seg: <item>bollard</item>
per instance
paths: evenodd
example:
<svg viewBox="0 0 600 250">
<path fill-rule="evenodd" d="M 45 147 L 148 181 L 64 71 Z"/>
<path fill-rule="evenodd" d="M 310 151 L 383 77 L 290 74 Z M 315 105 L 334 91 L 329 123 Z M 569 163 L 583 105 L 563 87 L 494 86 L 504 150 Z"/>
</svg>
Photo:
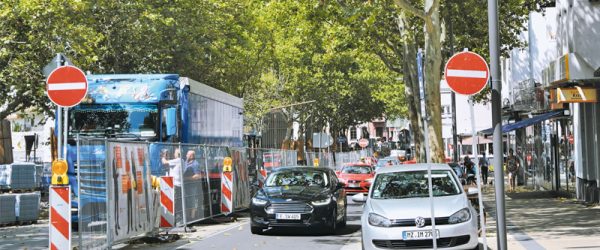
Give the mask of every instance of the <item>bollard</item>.
<svg viewBox="0 0 600 250">
<path fill-rule="evenodd" d="M 175 213 L 174 191 L 173 176 L 164 176 L 160 178 L 160 201 L 161 209 L 160 228 L 173 228 L 175 225 Z"/>
<path fill-rule="evenodd" d="M 51 184 L 49 195 L 50 208 L 49 233 L 49 246 L 51 250 L 71 250 L 71 195 L 70 188 L 68 185 L 68 178 L 66 174 L 68 167 L 65 160 L 57 160 L 52 163 L 52 173 Z"/>
<path fill-rule="evenodd" d="M 232 213 L 233 209 L 232 197 L 233 187 L 232 164 L 232 159 L 229 157 L 225 157 L 224 162 L 223 171 L 221 181 L 221 212 L 226 215 Z"/>
</svg>

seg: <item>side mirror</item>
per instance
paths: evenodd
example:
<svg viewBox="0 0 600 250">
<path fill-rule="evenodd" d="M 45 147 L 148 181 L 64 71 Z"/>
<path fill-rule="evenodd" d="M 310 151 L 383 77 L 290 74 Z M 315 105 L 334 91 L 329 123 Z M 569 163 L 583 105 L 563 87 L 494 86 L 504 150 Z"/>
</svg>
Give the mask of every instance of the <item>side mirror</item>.
<svg viewBox="0 0 600 250">
<path fill-rule="evenodd" d="M 473 187 L 469 187 L 467 191 L 467 194 L 470 195 L 476 195 L 480 192 L 479 191 L 477 188 Z"/>
<path fill-rule="evenodd" d="M 353 202 L 362 203 L 366 202 L 367 198 L 368 197 L 364 195 L 366 194 L 360 193 L 358 194 L 357 194 L 353 196 L 352 195 L 352 200 Z"/>
<path fill-rule="evenodd" d="M 176 134 L 177 130 L 177 113 L 175 108 L 169 108 L 167 109 L 166 110 L 166 131 L 168 136 L 171 136 Z"/>
</svg>

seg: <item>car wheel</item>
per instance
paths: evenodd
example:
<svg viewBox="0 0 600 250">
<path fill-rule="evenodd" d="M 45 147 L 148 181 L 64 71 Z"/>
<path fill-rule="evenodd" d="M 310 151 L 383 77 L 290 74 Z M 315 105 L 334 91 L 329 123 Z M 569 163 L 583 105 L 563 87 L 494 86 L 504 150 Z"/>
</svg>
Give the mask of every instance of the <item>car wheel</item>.
<svg viewBox="0 0 600 250">
<path fill-rule="evenodd" d="M 334 208 L 333 211 L 332 220 L 331 225 L 328 225 L 327 228 L 328 233 L 333 234 L 335 234 L 337 230 L 337 223 L 338 225 L 337 218 L 337 209 Z"/>
<path fill-rule="evenodd" d="M 345 204 L 344 209 L 344 215 L 342 221 L 338 224 L 339 228 L 344 228 L 346 226 L 347 222 L 347 207 Z"/>
<path fill-rule="evenodd" d="M 251 233 L 253 234 L 257 234 L 259 235 L 263 233 L 263 228 L 261 227 L 251 226 Z"/>
</svg>

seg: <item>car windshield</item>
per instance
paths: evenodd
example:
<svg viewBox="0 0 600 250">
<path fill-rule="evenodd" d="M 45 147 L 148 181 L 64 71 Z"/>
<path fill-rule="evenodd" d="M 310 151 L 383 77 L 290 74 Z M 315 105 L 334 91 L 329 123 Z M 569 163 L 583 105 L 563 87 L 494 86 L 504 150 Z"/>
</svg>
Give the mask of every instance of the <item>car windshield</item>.
<svg viewBox="0 0 600 250">
<path fill-rule="evenodd" d="M 328 186 L 329 182 L 328 178 L 326 173 L 322 171 L 310 170 L 288 170 L 278 171 L 271 174 L 268 178 L 266 182 L 266 186 L 270 187 L 285 186 L 307 186 L 324 187 Z"/>
<path fill-rule="evenodd" d="M 377 199 L 397 199 L 419 197 L 429 197 L 427 171 L 421 170 L 419 171 L 412 171 L 385 173 L 379 174 L 374 182 L 372 194 L 372 198 Z M 434 170 L 431 175 L 432 179 L 433 196 L 441 196 L 456 195 L 462 193 L 456 181 L 451 172 L 447 170 Z"/>
<path fill-rule="evenodd" d="M 113 104 L 108 104 L 104 105 L 81 105 L 69 111 L 70 119 L 71 133 L 97 134 L 104 135 L 107 128 L 111 128 L 118 133 L 129 133 L 144 136 L 148 135 L 153 137 L 157 134 L 158 114 L 156 105 L 148 104 L 125 105 Z"/>
<path fill-rule="evenodd" d="M 342 169 L 342 173 L 347 174 L 369 174 L 372 172 L 371 167 L 365 166 L 358 166 L 354 165 L 356 166 L 346 166 Z"/>
</svg>

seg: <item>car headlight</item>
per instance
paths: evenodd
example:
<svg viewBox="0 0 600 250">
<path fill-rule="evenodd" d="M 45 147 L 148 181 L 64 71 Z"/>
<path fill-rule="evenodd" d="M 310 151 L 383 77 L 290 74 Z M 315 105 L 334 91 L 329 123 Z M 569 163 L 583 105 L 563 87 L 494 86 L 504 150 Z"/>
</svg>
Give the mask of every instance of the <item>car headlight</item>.
<svg viewBox="0 0 600 250">
<path fill-rule="evenodd" d="M 452 224 L 462 223 L 467 221 L 470 220 L 471 216 L 470 210 L 467 208 L 463 208 L 449 217 L 449 223 Z"/>
<path fill-rule="evenodd" d="M 267 202 L 267 200 L 262 199 L 254 197 L 253 199 L 252 197 L 252 203 L 255 205 L 261 206 L 266 204 Z"/>
<path fill-rule="evenodd" d="M 373 178 L 369 178 L 365 180 L 367 183 L 371 184 L 373 182 Z"/>
<path fill-rule="evenodd" d="M 312 205 L 319 206 L 327 205 L 331 202 L 331 198 L 330 197 L 325 199 L 320 200 L 312 201 Z"/>
<path fill-rule="evenodd" d="M 377 214 L 373 213 L 369 213 L 368 221 L 370 225 L 380 227 L 390 227 L 391 223 L 391 222 L 392 221 L 387 218 Z"/>
</svg>

